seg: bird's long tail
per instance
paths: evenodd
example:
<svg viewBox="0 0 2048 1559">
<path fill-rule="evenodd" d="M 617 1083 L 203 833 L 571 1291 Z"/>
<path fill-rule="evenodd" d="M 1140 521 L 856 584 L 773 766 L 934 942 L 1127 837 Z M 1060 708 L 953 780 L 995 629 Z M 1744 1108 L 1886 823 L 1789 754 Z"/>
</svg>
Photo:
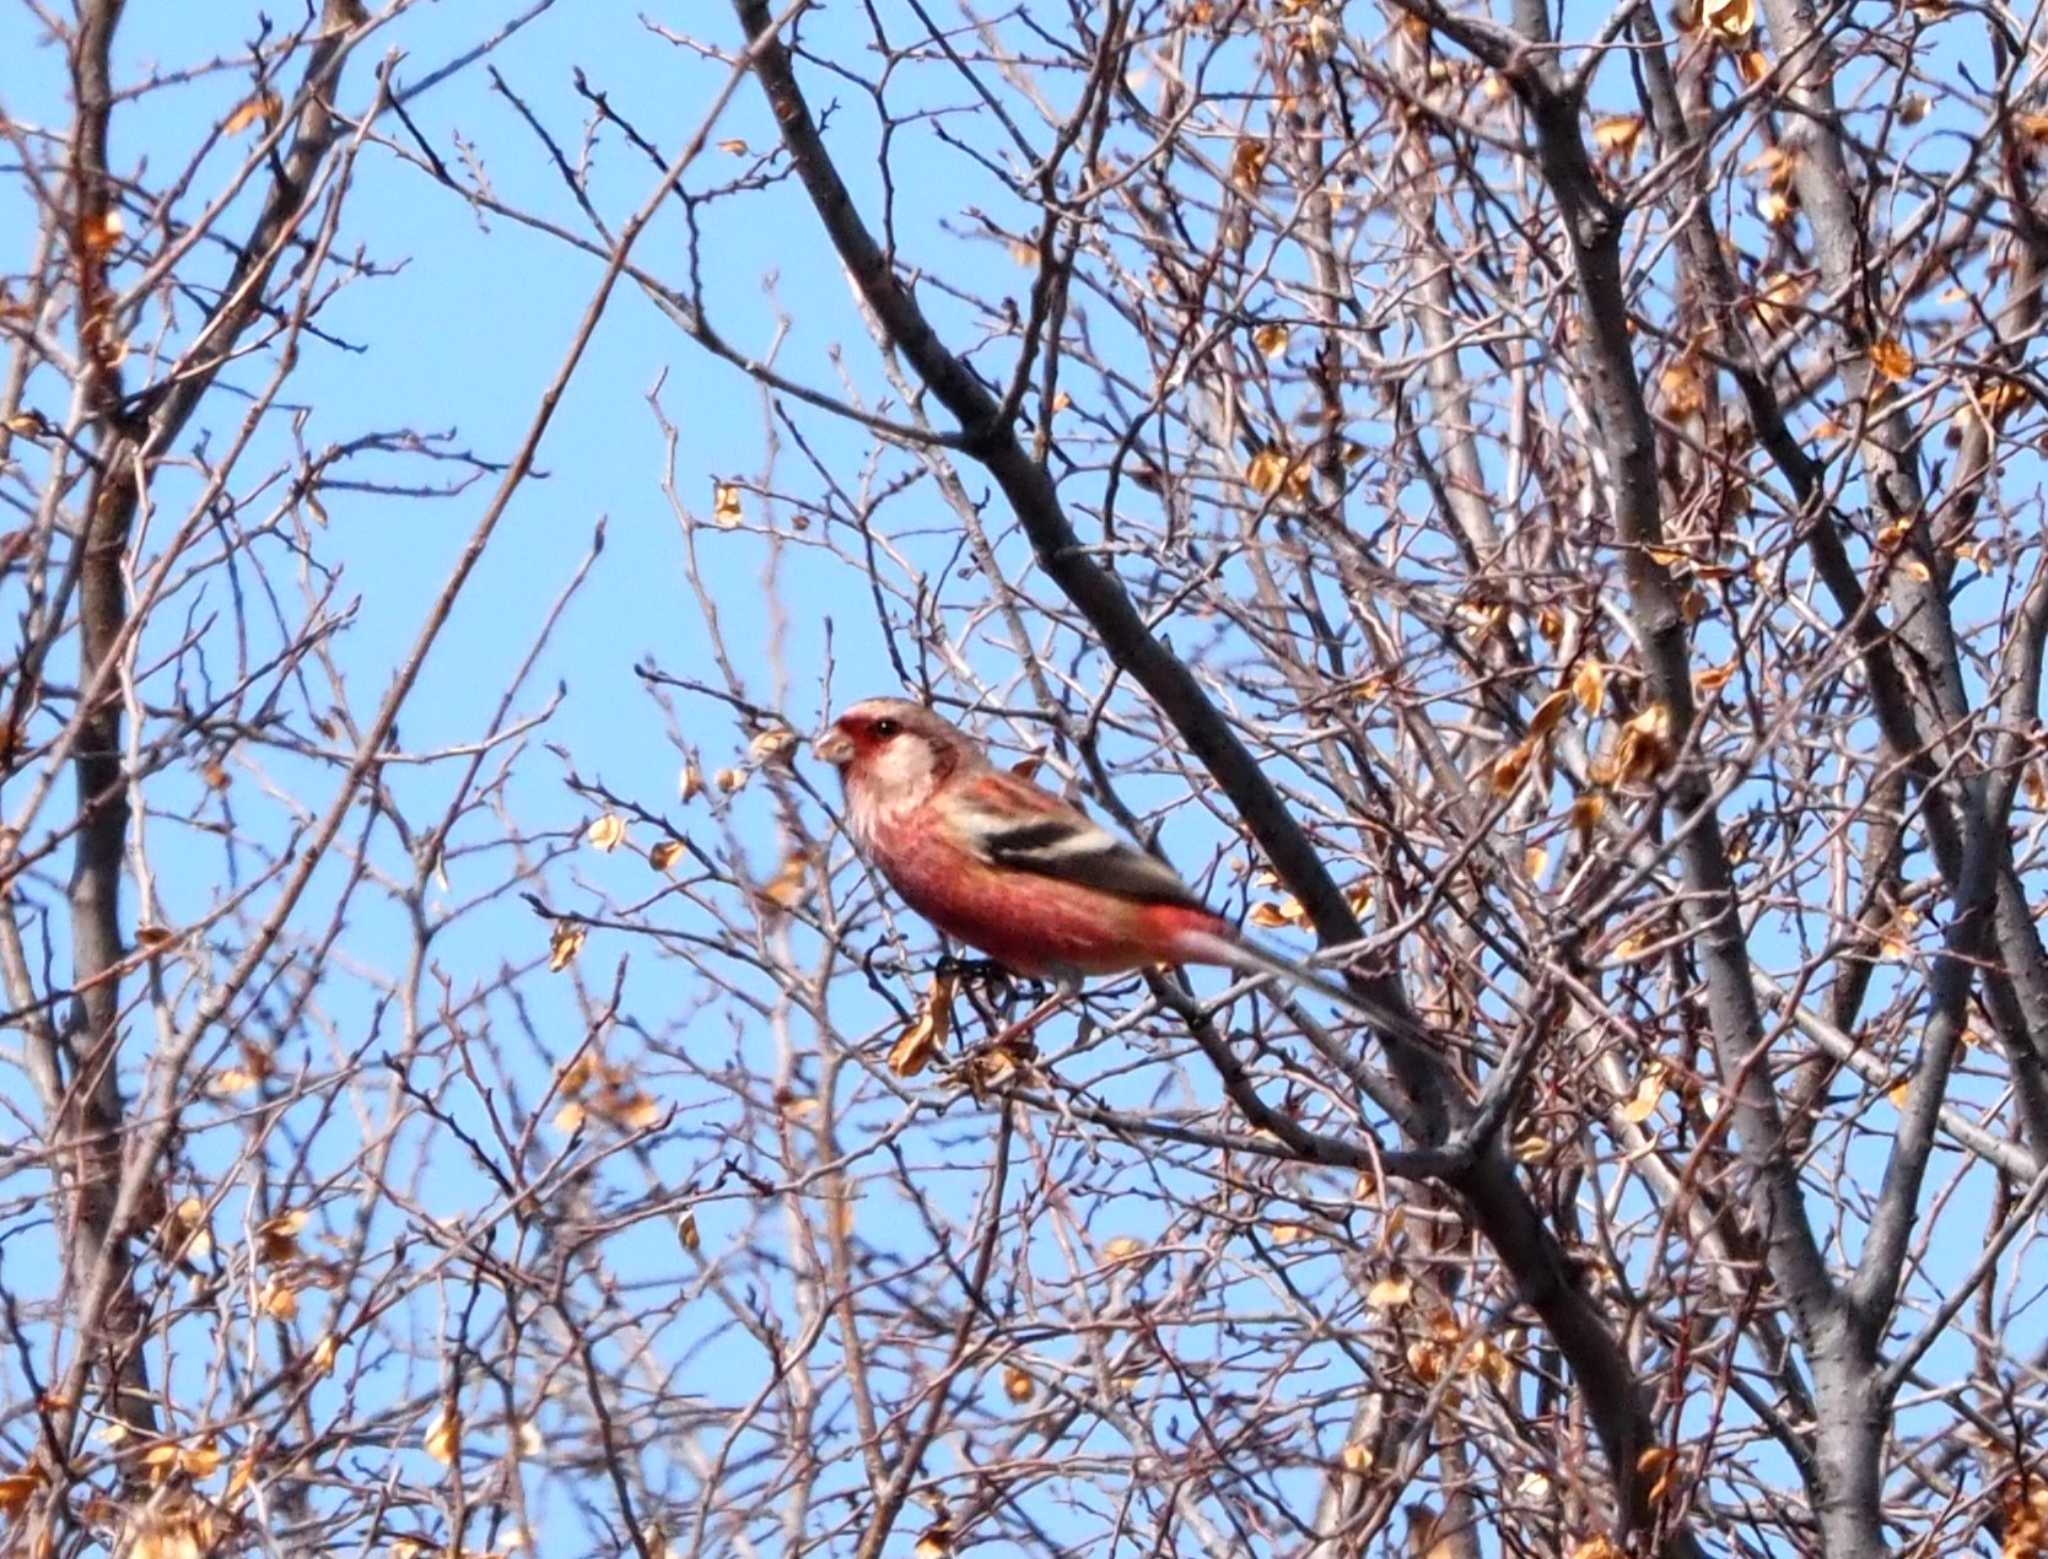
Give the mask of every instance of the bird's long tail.
<svg viewBox="0 0 2048 1559">
<path fill-rule="evenodd" d="M 1220 965 L 1242 974 L 1269 976 L 1313 991 L 1358 1014 L 1387 1037 L 1397 1037 L 1411 1044 L 1434 1048 L 1435 1038 L 1416 1018 L 1392 1005 L 1356 991 L 1342 980 L 1238 936 L 1201 931 L 1187 933 L 1182 940 L 1186 961 Z"/>
</svg>

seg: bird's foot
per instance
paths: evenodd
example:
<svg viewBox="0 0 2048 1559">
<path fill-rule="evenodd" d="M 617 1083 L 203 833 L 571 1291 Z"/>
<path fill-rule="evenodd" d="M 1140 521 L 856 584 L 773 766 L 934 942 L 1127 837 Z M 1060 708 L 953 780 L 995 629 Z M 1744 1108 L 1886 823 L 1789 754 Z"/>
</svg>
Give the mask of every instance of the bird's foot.
<svg viewBox="0 0 2048 1559">
<path fill-rule="evenodd" d="M 1035 995 L 1044 988 L 1041 982 L 1020 976 L 998 961 L 984 958 L 965 959 L 946 954 L 938 960 L 935 970 L 936 976 L 1006 996 L 1021 989 Z"/>
</svg>

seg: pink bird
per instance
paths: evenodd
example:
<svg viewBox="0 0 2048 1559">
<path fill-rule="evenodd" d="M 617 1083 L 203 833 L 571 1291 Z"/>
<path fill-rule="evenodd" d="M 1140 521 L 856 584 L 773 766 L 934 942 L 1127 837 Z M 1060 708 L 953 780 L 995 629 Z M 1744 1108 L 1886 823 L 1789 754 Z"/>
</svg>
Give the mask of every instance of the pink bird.
<svg viewBox="0 0 2048 1559">
<path fill-rule="evenodd" d="M 1249 944 L 1161 861 L 1104 830 L 1069 803 L 1014 773 L 996 768 L 976 742 L 933 711 L 911 701 L 881 698 L 862 701 L 842 713 L 815 743 L 816 756 L 840 770 L 847 800 L 847 826 L 858 848 L 914 910 L 943 932 L 1021 975 L 1051 980 L 1063 993 L 1027 1023 L 1078 990 L 1083 978 L 1160 965 L 1206 964 L 1308 984 L 1382 1026 L 1413 1034 L 1414 1022 L 1302 966 Z"/>
</svg>

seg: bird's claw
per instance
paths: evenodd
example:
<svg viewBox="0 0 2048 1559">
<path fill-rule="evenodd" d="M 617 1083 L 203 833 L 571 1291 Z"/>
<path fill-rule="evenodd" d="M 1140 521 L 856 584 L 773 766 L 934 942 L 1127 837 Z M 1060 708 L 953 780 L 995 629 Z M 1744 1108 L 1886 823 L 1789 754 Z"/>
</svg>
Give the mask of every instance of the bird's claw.
<svg viewBox="0 0 2048 1559">
<path fill-rule="evenodd" d="M 1017 979 L 1007 968 L 996 960 L 984 958 L 964 959 L 949 954 L 941 957 L 936 964 L 935 973 L 939 978 L 955 980 L 965 984 L 988 985 L 999 984 L 1014 985 Z"/>
</svg>

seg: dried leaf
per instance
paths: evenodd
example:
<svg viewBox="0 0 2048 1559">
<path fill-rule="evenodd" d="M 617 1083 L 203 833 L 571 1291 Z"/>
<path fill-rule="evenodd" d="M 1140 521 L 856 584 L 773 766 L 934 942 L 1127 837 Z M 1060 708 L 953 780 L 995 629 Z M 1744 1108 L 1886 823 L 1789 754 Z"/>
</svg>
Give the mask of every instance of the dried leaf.
<svg viewBox="0 0 2048 1559">
<path fill-rule="evenodd" d="M 736 138 L 721 139 L 716 144 L 718 150 L 729 155 L 738 156 L 745 156 L 749 150 L 748 144 L 744 139 Z"/>
<path fill-rule="evenodd" d="M 135 933 L 135 941 L 138 946 L 148 951 L 157 951 L 171 944 L 176 938 L 176 934 L 169 928 L 152 924 L 144 924 L 137 927 Z"/>
<path fill-rule="evenodd" d="M 1540 880 L 1548 864 L 1549 852 L 1544 846 L 1530 846 L 1525 850 L 1523 864 L 1526 875 L 1533 879 Z"/>
<path fill-rule="evenodd" d="M 1773 227 L 1787 226 L 1797 212 L 1796 204 L 1789 195 L 1774 191 L 1767 193 L 1759 199 L 1756 209 L 1760 218 Z"/>
<path fill-rule="evenodd" d="M 0 1477 L 0 1516 L 11 1518 L 18 1516 L 23 1512 L 46 1480 L 40 1468 L 31 1467 L 22 1471 Z"/>
<path fill-rule="evenodd" d="M 1668 767 L 1675 755 L 1671 743 L 1671 714 L 1668 707 L 1659 701 L 1645 707 L 1623 727 L 1616 755 L 1616 763 L 1620 778 L 1625 782 L 1639 782 L 1651 779 Z"/>
<path fill-rule="evenodd" d="M 1668 415 L 1679 419 L 1697 416 L 1705 407 L 1705 386 L 1696 359 L 1689 353 L 1679 357 L 1665 367 L 1659 380 Z"/>
<path fill-rule="evenodd" d="M 1278 492 L 1288 476 L 1289 457 L 1285 451 L 1275 446 L 1268 446 L 1257 453 L 1247 465 L 1245 476 L 1246 484 L 1259 494 L 1269 496 Z"/>
<path fill-rule="evenodd" d="M 1603 706 L 1607 680 L 1607 670 L 1603 663 L 1592 659 L 1581 660 L 1574 673 L 1571 684 L 1571 691 L 1578 701 L 1583 712 L 1589 717 L 1597 716 Z"/>
<path fill-rule="evenodd" d="M 1561 643 L 1566 626 L 1563 614 L 1554 606 L 1546 605 L 1539 610 L 1536 625 L 1540 636 L 1554 649 Z"/>
<path fill-rule="evenodd" d="M 442 1408 L 423 1435 L 422 1445 L 427 1454 L 444 1465 L 451 1465 L 460 1448 L 460 1440 L 464 1426 L 462 1416 L 450 1403 Z"/>
<path fill-rule="evenodd" d="M 1264 141 L 1248 137 L 1239 140 L 1234 147 L 1230 167 L 1230 176 L 1233 183 L 1246 190 L 1255 190 L 1261 181 L 1269 156 L 1269 149 Z"/>
<path fill-rule="evenodd" d="M 88 216 L 81 224 L 81 240 L 87 253 L 93 255 L 104 255 L 114 246 L 124 231 L 124 222 L 119 209 L 109 207 Z"/>
<path fill-rule="evenodd" d="M 267 124 L 275 121 L 282 110 L 282 101 L 276 92 L 267 90 L 244 101 L 234 109 L 222 126 L 223 135 L 233 136 L 241 133 L 260 119 Z"/>
<path fill-rule="evenodd" d="M 1810 289 L 1811 280 L 1781 272 L 1769 277 L 1752 301 L 1752 307 L 1760 324 L 1769 329 L 1780 329 L 1791 321 L 1794 311 Z"/>
<path fill-rule="evenodd" d="M 1593 139 L 1596 149 L 1603 155 L 1625 164 L 1632 159 L 1645 127 L 1645 120 L 1639 115 L 1611 115 L 1596 120 L 1593 127 Z"/>
<path fill-rule="evenodd" d="M 633 1131 L 648 1129 L 659 1121 L 663 1113 L 659 1101 L 649 1094 L 637 1090 L 609 1097 L 604 1104 L 605 1114 L 616 1124 Z"/>
<path fill-rule="evenodd" d="M 1539 739 L 1547 736 L 1560 724 L 1573 700 L 1573 694 L 1568 690 L 1560 689 L 1547 696 L 1537 707 L 1529 719 L 1528 734 L 1531 739 Z"/>
<path fill-rule="evenodd" d="M 730 529 L 740 524 L 743 516 L 741 504 L 740 490 L 736 484 L 719 482 L 715 484 L 712 517 L 714 523 L 721 528 Z"/>
<path fill-rule="evenodd" d="M 1103 1257 L 1109 1261 L 1121 1261 L 1142 1253 L 1145 1248 L 1144 1243 L 1132 1236 L 1122 1235 L 1113 1238 L 1106 1242 L 1102 1248 Z"/>
<path fill-rule="evenodd" d="M 1304 1241 L 1312 1237 L 1314 1232 L 1308 1225 L 1292 1222 L 1277 1222 L 1269 1226 L 1269 1237 L 1277 1246 L 1287 1246 Z"/>
<path fill-rule="evenodd" d="M 1633 1096 L 1620 1108 L 1621 1119 L 1632 1124 L 1641 1124 L 1654 1114 L 1666 1088 L 1666 1071 L 1662 1062 L 1653 1062 L 1640 1078 Z"/>
<path fill-rule="evenodd" d="M 950 1035 L 952 1007 L 957 981 L 952 974 L 940 974 L 934 978 L 917 1013 L 890 1050 L 887 1064 L 897 1077 L 913 1077 L 943 1058 Z"/>
<path fill-rule="evenodd" d="M 1034 1393 L 1034 1383 L 1032 1377 L 1022 1369 L 1012 1366 L 1005 1369 L 1003 1380 L 1006 1395 L 1011 1402 L 1020 1404 L 1029 1401 Z"/>
<path fill-rule="evenodd" d="M 1362 1442 L 1352 1442 L 1345 1445 L 1340 1454 L 1340 1462 L 1347 1472 L 1359 1475 L 1369 1472 L 1375 1464 L 1376 1458 L 1372 1448 Z"/>
<path fill-rule="evenodd" d="M 289 1321 L 297 1316 L 298 1302 L 295 1288 L 282 1276 L 271 1278 L 261 1292 L 258 1301 L 259 1307 L 264 1314 L 282 1321 Z"/>
<path fill-rule="evenodd" d="M 585 928 L 579 924 L 565 921 L 557 923 L 551 935 L 549 966 L 550 972 L 560 972 L 574 960 L 584 945 L 587 933 Z"/>
<path fill-rule="evenodd" d="M 1261 326 L 1254 331 L 1253 340 L 1257 349 L 1267 358 L 1276 358 L 1285 353 L 1291 334 L 1286 326 L 1276 323 Z"/>
<path fill-rule="evenodd" d="M 1745 41 L 1755 28 L 1755 0 L 1704 0 L 1702 15 L 1707 26 L 1724 39 L 1733 42 Z"/>
<path fill-rule="evenodd" d="M 1911 956 L 1911 939 L 1913 931 L 1921 919 L 1919 913 L 1910 906 L 1900 906 L 1879 932 L 1880 957 L 1887 962 L 1903 962 Z"/>
<path fill-rule="evenodd" d="M 648 856 L 649 864 L 654 870 L 665 873 L 671 869 L 684 852 L 684 846 L 680 841 L 669 839 L 658 842 L 652 847 Z"/>
<path fill-rule="evenodd" d="M 700 769 L 694 757 L 685 762 L 679 778 L 678 789 L 680 801 L 687 803 L 703 790 L 703 782 Z"/>
<path fill-rule="evenodd" d="M 1535 751 L 1535 742 L 1525 741 L 1499 756 L 1493 763 L 1490 773 L 1490 782 L 1495 795 L 1505 797 L 1513 794 L 1522 782 Z"/>
<path fill-rule="evenodd" d="M 336 1334 L 329 1333 L 322 1336 L 309 1355 L 307 1368 L 316 1379 L 331 1375 L 337 1362 L 339 1339 Z"/>
<path fill-rule="evenodd" d="M 1413 1283 L 1410 1277 L 1403 1275 L 1383 1277 L 1371 1285 L 1366 1296 L 1366 1303 L 1372 1309 L 1388 1311 L 1405 1307 L 1410 1303 L 1413 1295 Z"/>
<path fill-rule="evenodd" d="M 676 1223 L 676 1232 L 679 1243 L 684 1251 L 693 1253 L 700 1248 L 701 1237 L 696 1216 L 693 1210 L 685 1209 L 678 1217 Z"/>
<path fill-rule="evenodd" d="M 586 842 L 599 853 L 611 853 L 627 838 L 627 825 L 623 816 L 609 812 L 592 821 L 586 833 Z"/>
<path fill-rule="evenodd" d="M 1569 820 L 1582 849 L 1589 847 L 1594 833 L 1603 818 L 1607 803 L 1605 795 L 1598 792 L 1585 792 L 1575 798 L 1570 809 Z"/>
<path fill-rule="evenodd" d="M 1720 666 L 1707 668 L 1694 674 L 1693 681 L 1695 691 L 1702 694 L 1716 693 L 1730 681 L 1739 663 L 1735 658 Z"/>
<path fill-rule="evenodd" d="M 306 1209 L 294 1209 L 264 1221 L 255 1228 L 258 1260 L 267 1265 L 278 1265 L 298 1259 L 302 1253 L 297 1239 L 310 1219 Z"/>
<path fill-rule="evenodd" d="M 1887 381 L 1901 383 L 1910 378 L 1915 366 L 1911 353 L 1894 338 L 1887 336 L 1873 343 L 1869 349 L 1869 356 L 1873 369 Z"/>
<path fill-rule="evenodd" d="M 772 726 L 753 738 L 749 745 L 748 762 L 757 767 L 786 762 L 799 745 L 798 735 L 787 726 Z"/>
<path fill-rule="evenodd" d="M 1756 86 L 1767 78 L 1772 70 L 1769 59 L 1761 50 L 1749 49 L 1736 54 L 1737 71 L 1746 86 Z"/>
<path fill-rule="evenodd" d="M 761 888 L 759 896 L 777 909 L 788 910 L 794 907 L 807 896 L 811 864 L 811 852 L 798 848 L 786 855 L 775 877 Z"/>
<path fill-rule="evenodd" d="M 1306 924 L 1306 913 L 1298 899 L 1289 896 L 1276 903 L 1261 901 L 1252 906 L 1247 916 L 1250 923 L 1262 929 L 1275 929 Z"/>
</svg>

